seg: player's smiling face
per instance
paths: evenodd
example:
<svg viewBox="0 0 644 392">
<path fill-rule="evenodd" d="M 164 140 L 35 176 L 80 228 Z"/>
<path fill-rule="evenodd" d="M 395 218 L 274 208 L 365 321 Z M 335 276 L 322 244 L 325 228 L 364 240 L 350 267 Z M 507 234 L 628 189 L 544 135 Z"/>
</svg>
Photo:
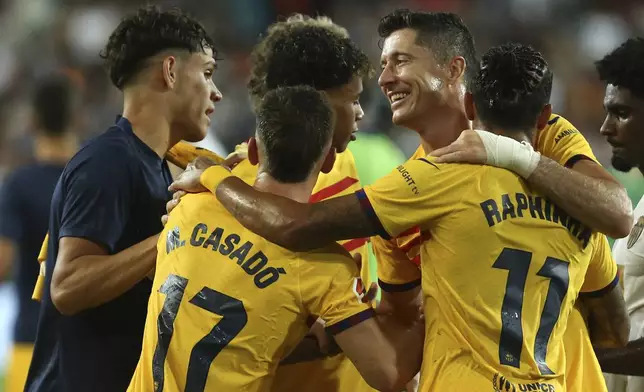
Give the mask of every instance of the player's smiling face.
<svg viewBox="0 0 644 392">
<path fill-rule="evenodd" d="M 604 106 L 606 110 L 606 117 L 601 127 L 601 134 L 606 137 L 607 141 L 613 148 L 613 155 L 611 161 L 614 168 L 621 171 L 628 171 L 636 166 L 643 170 L 644 166 L 644 100 L 634 96 L 628 89 L 609 84 L 606 88 L 604 100 Z"/>
<path fill-rule="evenodd" d="M 428 116 L 432 116 L 435 110 L 443 99 L 442 94 L 445 84 L 446 72 L 439 66 L 430 50 L 417 42 L 417 31 L 408 28 L 396 31 L 384 40 L 381 58 L 381 74 L 379 78 L 379 84 L 383 93 L 387 97 L 392 109 L 392 120 L 394 124 L 413 129 L 418 128 Z"/>
<path fill-rule="evenodd" d="M 364 113 L 360 104 L 359 99 L 363 89 L 363 80 L 355 74 L 348 83 L 340 87 L 326 90 L 326 92 L 335 115 L 335 127 L 332 145 L 337 152 L 343 152 L 347 147 L 350 141 L 355 140 L 355 134 L 358 129 L 358 122 L 364 117 Z"/>
<path fill-rule="evenodd" d="M 196 52 L 185 57 L 177 71 L 177 98 L 180 103 L 178 124 L 182 132 L 181 139 L 191 142 L 200 141 L 205 137 L 211 121 L 211 117 L 215 109 L 215 103 L 221 100 L 222 96 L 215 84 L 213 78 L 216 68 L 216 63 L 213 57 L 213 52 L 209 47 L 202 52 Z"/>
</svg>

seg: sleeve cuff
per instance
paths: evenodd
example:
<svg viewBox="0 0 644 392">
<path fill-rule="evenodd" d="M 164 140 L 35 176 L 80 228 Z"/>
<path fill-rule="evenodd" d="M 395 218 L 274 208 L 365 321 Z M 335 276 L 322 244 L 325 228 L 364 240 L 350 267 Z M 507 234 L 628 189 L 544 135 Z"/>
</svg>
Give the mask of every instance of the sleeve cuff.
<svg viewBox="0 0 644 392">
<path fill-rule="evenodd" d="M 376 233 L 383 238 L 387 240 L 391 239 L 391 237 L 387 231 L 385 230 L 365 192 L 363 188 L 355 192 L 357 197 L 364 212 L 372 223 L 374 228 L 376 229 Z"/>
<path fill-rule="evenodd" d="M 599 290 L 587 292 L 580 292 L 579 295 L 580 297 L 589 298 L 596 298 L 604 296 L 606 294 L 612 290 L 619 282 L 619 275 L 616 275 L 614 279 L 605 287 Z"/>
<path fill-rule="evenodd" d="M 228 169 L 224 167 L 219 165 L 215 165 L 210 167 L 203 172 L 200 177 L 200 181 L 202 185 L 208 189 L 211 193 L 215 193 L 215 191 L 219 184 L 226 178 L 232 176 L 232 173 Z"/>
<path fill-rule="evenodd" d="M 595 160 L 585 155 L 581 154 L 578 154 L 573 156 L 567 160 L 564 166 L 567 168 L 571 169 L 576 163 L 582 160 L 589 160 L 593 162 L 597 162 Z"/>
<path fill-rule="evenodd" d="M 381 289 L 386 292 L 403 292 L 408 291 L 417 287 L 421 285 L 421 278 L 410 282 L 399 284 L 393 284 L 384 282 L 379 279 L 378 284 Z"/>
<path fill-rule="evenodd" d="M 369 308 L 336 323 L 332 325 L 327 327 L 326 330 L 329 334 L 335 335 L 360 323 L 371 318 L 375 316 L 375 312 L 373 308 Z"/>
</svg>

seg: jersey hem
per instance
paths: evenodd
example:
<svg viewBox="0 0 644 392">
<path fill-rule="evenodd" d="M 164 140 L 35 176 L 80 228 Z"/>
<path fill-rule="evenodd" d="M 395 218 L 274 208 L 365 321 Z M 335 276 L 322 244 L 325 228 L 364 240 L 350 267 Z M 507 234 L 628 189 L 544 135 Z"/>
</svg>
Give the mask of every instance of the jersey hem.
<svg viewBox="0 0 644 392">
<path fill-rule="evenodd" d="M 355 192 L 355 193 L 362 208 L 364 212 L 376 229 L 376 233 L 383 238 L 387 240 L 391 239 L 391 237 L 382 224 L 377 215 L 375 211 L 364 190 L 365 189 L 361 189 Z"/>
<path fill-rule="evenodd" d="M 604 296 L 606 294 L 612 290 L 619 282 L 619 277 L 617 274 L 614 279 L 605 287 L 599 290 L 587 292 L 580 292 L 579 295 L 581 297 L 592 298 L 596 298 Z"/>
<path fill-rule="evenodd" d="M 353 315 L 330 326 L 326 327 L 326 331 L 331 334 L 335 335 L 352 327 L 375 316 L 375 312 L 373 308 L 369 308 L 362 311 Z"/>
<path fill-rule="evenodd" d="M 378 281 L 379 286 L 383 291 L 388 292 L 402 292 L 410 290 L 415 288 L 421 285 L 421 278 L 410 282 L 404 283 L 397 283 L 395 284 L 383 282 L 380 278 Z"/>
</svg>

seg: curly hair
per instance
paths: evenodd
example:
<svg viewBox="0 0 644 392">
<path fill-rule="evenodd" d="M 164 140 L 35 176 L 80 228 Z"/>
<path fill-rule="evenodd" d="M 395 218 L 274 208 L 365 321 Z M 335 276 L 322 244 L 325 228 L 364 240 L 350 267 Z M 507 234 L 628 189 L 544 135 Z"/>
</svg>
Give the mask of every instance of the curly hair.
<svg viewBox="0 0 644 392">
<path fill-rule="evenodd" d="M 396 31 L 408 28 L 416 31 L 418 43 L 430 48 L 437 62 L 445 64 L 457 55 L 464 58 L 466 63 L 465 74 L 465 82 L 468 87 L 478 69 L 478 65 L 474 40 L 469 30 L 461 18 L 454 13 L 440 12 L 417 12 L 406 9 L 398 9 L 382 18 L 378 27 L 378 31 L 381 41 L 388 37 Z"/>
<path fill-rule="evenodd" d="M 553 75 L 547 63 L 542 54 L 529 46 L 520 44 L 511 43 L 491 48 L 482 57 L 480 68 L 471 85 L 471 91 L 478 115 L 483 123 L 492 127 L 499 127 L 509 131 L 516 130 L 529 130 L 534 128 L 536 121 L 544 106 L 549 103 L 552 86 Z"/>
<path fill-rule="evenodd" d="M 628 89 L 635 96 L 644 100 L 644 64 L 642 61 L 644 54 L 644 38 L 636 37 L 627 40 L 617 48 L 595 63 L 600 80 L 610 84 Z"/>
<path fill-rule="evenodd" d="M 264 151 L 266 170 L 275 179 L 284 183 L 296 183 L 304 181 L 311 173 L 315 164 L 319 161 L 326 146 L 330 143 L 333 133 L 333 113 L 324 93 L 310 86 L 281 87 L 268 91 L 259 104 L 257 110 L 257 133 Z"/>
<path fill-rule="evenodd" d="M 177 9 L 162 11 L 156 6 L 148 6 L 139 9 L 137 13 L 124 18 L 110 36 L 105 47 L 99 55 L 105 62 L 112 83 L 118 88 L 122 90 L 127 83 L 142 69 L 149 58 L 165 50 L 172 49 L 186 50 L 192 53 L 203 51 L 207 47 L 212 49 L 214 55 L 216 52 L 213 41 L 199 22 Z"/>
<path fill-rule="evenodd" d="M 257 106 L 262 97 L 270 90 L 282 86 L 308 85 L 320 90 L 339 87 L 349 83 L 353 76 L 370 77 L 374 72 L 365 53 L 358 48 L 349 37 L 347 30 L 335 24 L 327 17 L 312 18 L 300 14 L 296 14 L 283 21 L 277 22 L 269 27 L 265 35 L 252 51 L 251 56 L 252 69 L 248 86 L 253 106 Z"/>
</svg>

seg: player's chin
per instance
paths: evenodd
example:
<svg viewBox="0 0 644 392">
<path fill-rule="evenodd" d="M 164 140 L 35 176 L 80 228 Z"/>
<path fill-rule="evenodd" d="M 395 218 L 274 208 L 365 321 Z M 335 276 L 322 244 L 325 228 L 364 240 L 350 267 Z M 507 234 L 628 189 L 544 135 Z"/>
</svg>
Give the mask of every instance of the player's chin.
<svg viewBox="0 0 644 392">
<path fill-rule="evenodd" d="M 341 153 L 345 151 L 348 147 L 349 144 L 352 139 L 350 137 L 348 138 L 342 142 L 337 144 L 334 146 L 335 150 L 337 153 Z"/>
<path fill-rule="evenodd" d="M 193 142 L 193 143 L 202 141 L 207 135 L 208 129 L 208 128 L 205 124 L 203 125 L 202 125 L 191 127 L 191 130 L 184 136 L 184 140 L 189 142 Z"/>
<path fill-rule="evenodd" d="M 611 158 L 611 165 L 617 170 L 623 172 L 629 172 L 635 165 L 633 164 L 627 159 L 621 155 L 617 154 L 613 154 Z"/>
<path fill-rule="evenodd" d="M 401 110 L 397 110 L 393 112 L 392 117 L 392 123 L 397 126 L 404 127 L 408 124 L 409 116 L 407 112 Z"/>
</svg>

